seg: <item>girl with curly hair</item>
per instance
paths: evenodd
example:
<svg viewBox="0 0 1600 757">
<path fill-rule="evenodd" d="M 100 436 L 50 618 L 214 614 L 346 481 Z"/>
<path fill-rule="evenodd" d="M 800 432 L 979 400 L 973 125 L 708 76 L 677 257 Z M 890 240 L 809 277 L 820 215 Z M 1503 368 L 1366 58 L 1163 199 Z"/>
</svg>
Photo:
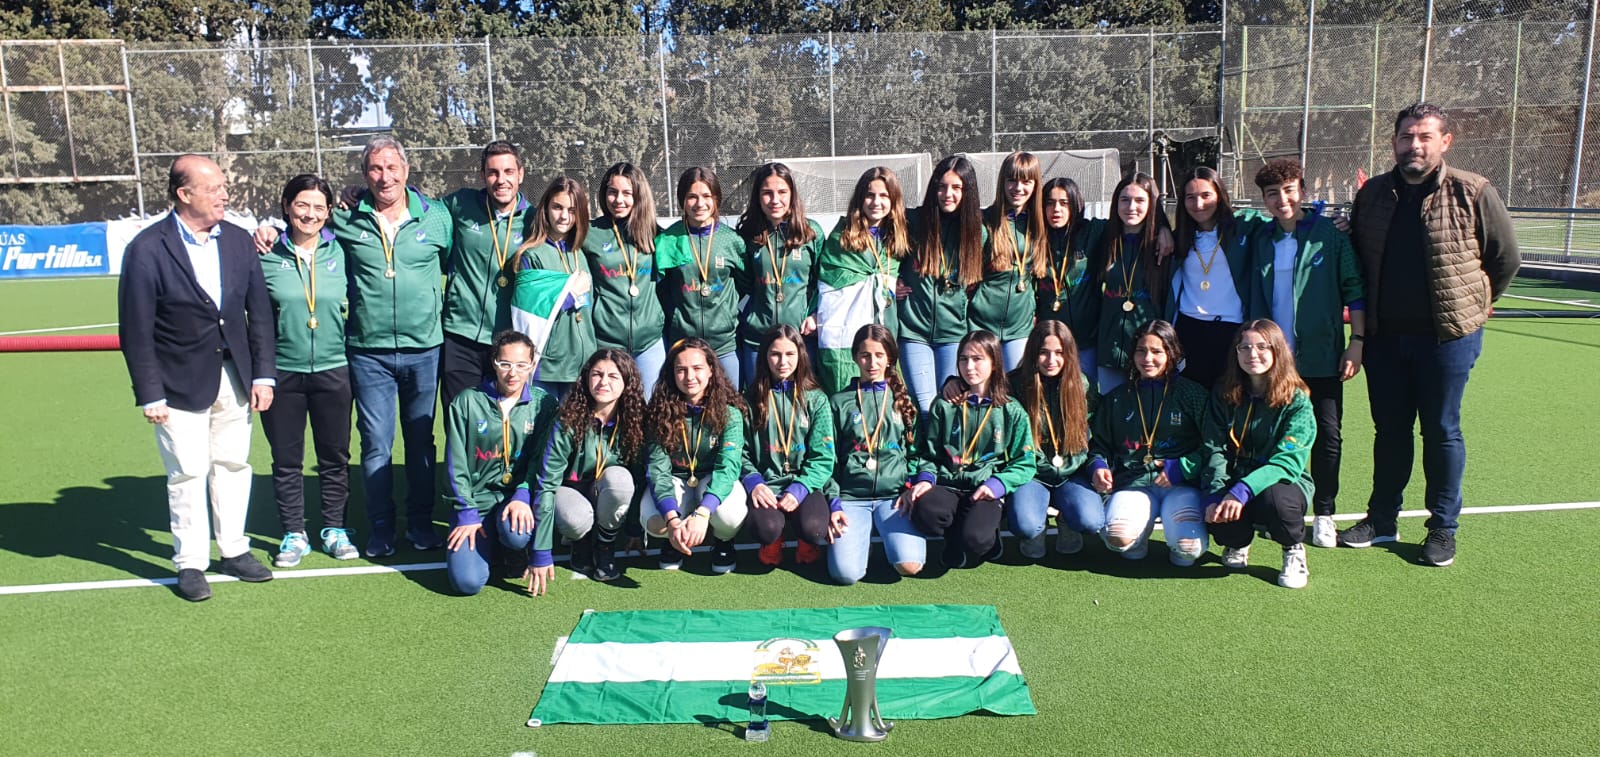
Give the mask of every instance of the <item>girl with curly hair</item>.
<svg viewBox="0 0 1600 757">
<path fill-rule="evenodd" d="M 747 394 L 751 422 L 747 427 L 742 483 L 749 495 L 751 531 L 761 547 L 758 557 L 764 565 L 775 566 L 781 562 L 783 532 L 787 524 L 798 536 L 796 563 L 805 564 L 817 561 L 828 538 L 829 509 L 825 491 L 834 468 L 833 421 L 827 395 L 818 388 L 799 330 L 781 323 L 767 332 L 759 347 L 757 368 Z"/>
</svg>

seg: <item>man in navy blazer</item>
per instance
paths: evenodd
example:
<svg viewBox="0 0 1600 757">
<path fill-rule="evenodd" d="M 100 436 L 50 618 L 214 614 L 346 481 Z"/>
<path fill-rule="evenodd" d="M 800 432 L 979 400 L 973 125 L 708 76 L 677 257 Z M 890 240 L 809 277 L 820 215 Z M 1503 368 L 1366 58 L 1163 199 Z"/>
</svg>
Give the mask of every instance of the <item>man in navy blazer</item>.
<svg viewBox="0 0 1600 757">
<path fill-rule="evenodd" d="M 173 211 L 138 234 L 126 248 L 119 284 L 119 336 L 137 404 L 154 428 L 167 479 L 167 494 L 180 596 L 196 602 L 212 595 L 204 573 L 210 562 L 210 537 L 214 531 L 221 556 L 220 571 L 247 581 L 268 581 L 273 576 L 250 552 L 244 529 L 253 473 L 248 458 L 251 435 L 251 411 L 265 411 L 271 403 L 276 372 L 274 319 L 265 282 L 248 232 L 223 221 L 228 198 L 223 173 L 214 161 L 199 155 L 180 156 L 169 169 L 168 192 Z"/>
</svg>

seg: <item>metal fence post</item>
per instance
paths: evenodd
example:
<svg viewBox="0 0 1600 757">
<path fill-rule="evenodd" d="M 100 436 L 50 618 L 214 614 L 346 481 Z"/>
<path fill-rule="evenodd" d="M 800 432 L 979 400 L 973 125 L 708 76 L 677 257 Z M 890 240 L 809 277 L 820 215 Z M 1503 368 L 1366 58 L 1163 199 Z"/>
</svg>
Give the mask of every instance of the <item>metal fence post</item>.
<svg viewBox="0 0 1600 757">
<path fill-rule="evenodd" d="M 837 157 L 835 122 L 836 115 L 835 106 L 835 85 L 834 81 L 836 49 L 834 45 L 834 34 L 830 31 L 828 35 L 827 53 L 828 59 L 828 87 L 830 150 L 830 157 Z"/>
<path fill-rule="evenodd" d="M 1367 156 L 1368 168 L 1372 173 L 1376 173 L 1378 169 L 1378 163 L 1376 159 L 1377 148 L 1376 133 L 1377 135 L 1379 86 L 1381 24 L 1373 24 L 1371 83 L 1369 105 L 1369 136 L 1367 146 Z"/>
<path fill-rule="evenodd" d="M 1583 90 L 1580 102 L 1575 140 L 1568 207 L 1576 209 L 1580 190 L 1582 160 L 1585 142 L 1585 132 L 1589 106 L 1593 67 L 1596 15 L 1600 8 L 1600 0 L 1591 0 L 1589 22 L 1589 31 L 1585 47 Z M 1563 263 L 1571 263 L 1572 241 L 1574 229 L 1575 215 L 1569 212 L 1567 222 L 1563 247 Z"/>
<path fill-rule="evenodd" d="M 992 27 L 991 32 L 991 131 L 991 151 L 998 151 L 997 134 L 997 31 Z"/>
<path fill-rule="evenodd" d="M 141 163 L 131 83 L 130 69 L 126 47 L 125 43 L 119 46 L 124 80 L 124 88 L 127 110 L 131 144 L 130 149 L 132 157 L 135 180 L 136 200 L 138 204 L 138 210 L 141 217 L 146 216 L 145 199 L 143 189 Z"/>
<path fill-rule="evenodd" d="M 1149 27 L 1147 31 L 1148 49 L 1147 67 L 1148 71 L 1147 80 L 1147 127 L 1146 144 L 1150 159 L 1150 175 L 1158 175 L 1154 145 L 1155 101 L 1155 34 L 1154 27 Z M 1167 186 L 1163 186 L 1159 188 L 1163 193 L 1168 190 Z"/>
<path fill-rule="evenodd" d="M 1431 46 L 1434 28 L 1434 0 L 1428 0 L 1426 8 L 1426 22 L 1423 55 L 1421 81 L 1419 97 L 1419 101 L 1426 101 L 1431 63 Z"/>
<path fill-rule="evenodd" d="M 497 126 L 497 119 L 495 93 L 493 81 L 492 46 L 490 35 L 486 35 L 484 39 L 484 45 L 485 65 L 489 113 L 490 135 L 491 141 L 500 137 Z"/>
<path fill-rule="evenodd" d="M 661 105 L 663 141 L 663 153 L 668 191 L 664 193 L 667 198 L 668 215 L 677 215 L 674 207 L 675 199 L 670 189 L 673 183 L 669 126 L 668 97 L 665 73 L 665 34 L 658 34 L 658 70 Z"/>
<path fill-rule="evenodd" d="M 1217 136 L 1220 144 L 1226 133 L 1225 121 L 1226 117 L 1226 69 L 1228 14 L 1228 0 L 1222 0 L 1221 7 L 1221 20 L 1219 42 L 1217 74 Z"/>
<path fill-rule="evenodd" d="M 318 105 L 318 92 L 315 82 L 315 62 L 312 45 L 312 41 L 308 37 L 306 44 L 308 86 L 310 90 L 310 97 L 316 169 L 318 176 L 324 175 L 323 156 L 320 136 L 320 117 Z"/>
<path fill-rule="evenodd" d="M 1237 114 L 1237 126 L 1235 140 L 1235 150 L 1236 151 L 1234 185 L 1239 186 L 1243 177 L 1244 137 L 1248 107 L 1247 102 L 1249 62 L 1249 25 L 1244 25 L 1241 31 L 1240 101 Z"/>
<path fill-rule="evenodd" d="M 1523 21 L 1518 21 L 1516 40 L 1514 50 L 1513 79 L 1510 108 L 1510 120 L 1507 150 L 1507 159 L 1506 178 L 1503 193 L 1504 203 L 1511 205 L 1514 180 L 1515 141 L 1517 133 L 1517 123 L 1520 92 L 1520 64 L 1523 35 Z"/>
<path fill-rule="evenodd" d="M 1299 159 L 1302 166 L 1306 165 L 1309 148 L 1309 116 L 1311 107 L 1315 22 L 1316 0 L 1309 0 L 1308 6 L 1307 39 L 1306 46 L 1302 120 L 1300 136 L 1300 150 Z"/>
</svg>

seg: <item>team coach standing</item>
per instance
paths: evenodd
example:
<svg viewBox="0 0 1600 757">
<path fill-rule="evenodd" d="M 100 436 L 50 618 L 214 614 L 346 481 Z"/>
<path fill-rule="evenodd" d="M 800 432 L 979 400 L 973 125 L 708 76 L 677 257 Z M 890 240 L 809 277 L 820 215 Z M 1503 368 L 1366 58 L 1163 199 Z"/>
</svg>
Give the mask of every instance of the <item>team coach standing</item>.
<svg viewBox="0 0 1600 757">
<path fill-rule="evenodd" d="M 1413 467 L 1415 425 L 1421 421 L 1428 534 L 1422 546 L 1422 563 L 1445 567 L 1454 561 L 1466 454 L 1460 422 L 1461 402 L 1470 371 L 1482 350 L 1483 330 L 1493 303 L 1513 280 L 1520 263 L 1512 222 L 1501 198 L 1484 177 L 1448 166 L 1444 160 L 1453 138 L 1449 115 L 1431 103 L 1417 103 L 1397 114 L 1393 143 L 1396 168 L 1367 182 L 1357 194 L 1351 216 L 1352 238 L 1367 284 L 1365 363 L 1371 414 L 1375 427 L 1373 485 L 1365 520 L 1338 535 L 1340 545 L 1357 548 L 1397 540 L 1397 518 Z"/>
<path fill-rule="evenodd" d="M 203 572 L 209 565 L 211 536 L 214 532 L 221 556 L 220 571 L 250 582 L 271 580 L 272 574 L 250 553 L 245 528 L 252 478 L 248 457 L 251 438 L 251 411 L 265 411 L 273 400 L 275 337 L 273 315 L 265 281 L 248 232 L 223 221 L 228 198 L 223 172 L 212 160 L 198 155 L 182 155 L 172 165 L 167 179 L 171 214 L 139 233 L 126 248 L 119 284 L 119 334 L 136 401 L 154 430 L 167 477 L 167 494 L 180 596 L 196 602 L 212 596 Z"/>
</svg>

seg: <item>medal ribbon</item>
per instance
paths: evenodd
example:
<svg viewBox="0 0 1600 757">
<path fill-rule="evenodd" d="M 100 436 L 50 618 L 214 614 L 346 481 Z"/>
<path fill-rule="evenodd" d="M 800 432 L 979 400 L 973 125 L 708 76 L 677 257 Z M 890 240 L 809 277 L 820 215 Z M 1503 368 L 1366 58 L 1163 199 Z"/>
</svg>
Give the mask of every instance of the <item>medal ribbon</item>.
<svg viewBox="0 0 1600 757">
<path fill-rule="evenodd" d="M 704 430 L 703 424 L 697 423 L 697 429 L 695 437 L 694 446 L 690 448 L 687 427 L 690 419 L 686 415 L 680 427 L 684 444 L 686 457 L 686 466 L 689 471 L 689 478 L 697 478 L 697 454 L 700 447 Z"/>
<path fill-rule="evenodd" d="M 292 242 L 290 242 L 291 251 L 296 262 L 296 269 L 301 278 L 302 288 L 306 298 L 310 318 L 310 322 L 315 322 L 316 299 L 316 271 L 315 258 L 317 246 L 312 248 L 312 259 L 310 263 L 305 263 L 302 269 L 303 261 L 298 253 L 294 251 Z M 290 241 L 286 236 L 285 238 L 286 243 Z"/>
<path fill-rule="evenodd" d="M 511 248 L 512 222 L 509 214 L 506 220 L 506 231 L 505 242 L 502 247 L 498 233 L 497 216 L 489 202 L 486 192 L 485 206 L 489 221 L 491 236 L 496 263 L 495 272 L 504 272 L 506 260 Z"/>
<path fill-rule="evenodd" d="M 875 455 L 878 450 L 878 445 L 882 438 L 882 427 L 885 420 L 888 404 L 888 391 L 884 392 L 885 396 L 878 404 L 878 416 L 873 428 L 869 433 L 866 424 L 867 415 L 865 409 L 864 394 L 858 380 L 856 391 L 858 406 L 862 411 L 861 423 L 863 440 L 866 444 L 870 455 Z"/>
<path fill-rule="evenodd" d="M 1160 423 L 1170 384 L 1163 384 L 1162 399 L 1155 414 L 1155 422 L 1153 426 L 1147 426 L 1142 400 L 1142 395 L 1136 387 L 1134 392 L 1140 415 L 1141 430 L 1147 457 L 1154 457 L 1153 442 Z"/>
<path fill-rule="evenodd" d="M 798 396 L 792 401 L 787 434 L 785 432 L 781 415 L 778 411 L 778 405 L 777 400 L 782 396 L 782 392 L 769 392 L 769 397 L 776 419 L 775 432 L 776 440 L 781 447 L 780 454 L 780 462 L 787 465 L 793 447 L 794 435 L 794 428 L 798 414 Z M 796 389 L 794 394 L 798 395 L 798 390 Z"/>
<path fill-rule="evenodd" d="M 696 235 L 691 232 L 688 239 L 693 259 L 700 275 L 702 288 L 709 288 L 711 283 L 710 278 L 710 272 L 712 260 L 712 253 L 714 245 L 715 223 L 714 221 L 711 230 L 707 237 L 703 259 L 700 251 L 696 249 L 694 241 Z"/>
<path fill-rule="evenodd" d="M 1248 403 L 1242 426 L 1235 427 L 1230 418 L 1229 438 L 1234 447 L 1234 456 L 1236 466 L 1242 451 L 1242 447 L 1249 430 L 1249 423 L 1255 401 L 1252 397 Z"/>
<path fill-rule="evenodd" d="M 988 406 L 985 413 L 958 461 L 958 465 L 964 464 L 970 457 L 994 408 L 992 402 Z M 967 428 L 967 411 L 970 404 L 963 400 L 962 405 L 962 416 L 961 428 L 964 433 Z"/>
</svg>

